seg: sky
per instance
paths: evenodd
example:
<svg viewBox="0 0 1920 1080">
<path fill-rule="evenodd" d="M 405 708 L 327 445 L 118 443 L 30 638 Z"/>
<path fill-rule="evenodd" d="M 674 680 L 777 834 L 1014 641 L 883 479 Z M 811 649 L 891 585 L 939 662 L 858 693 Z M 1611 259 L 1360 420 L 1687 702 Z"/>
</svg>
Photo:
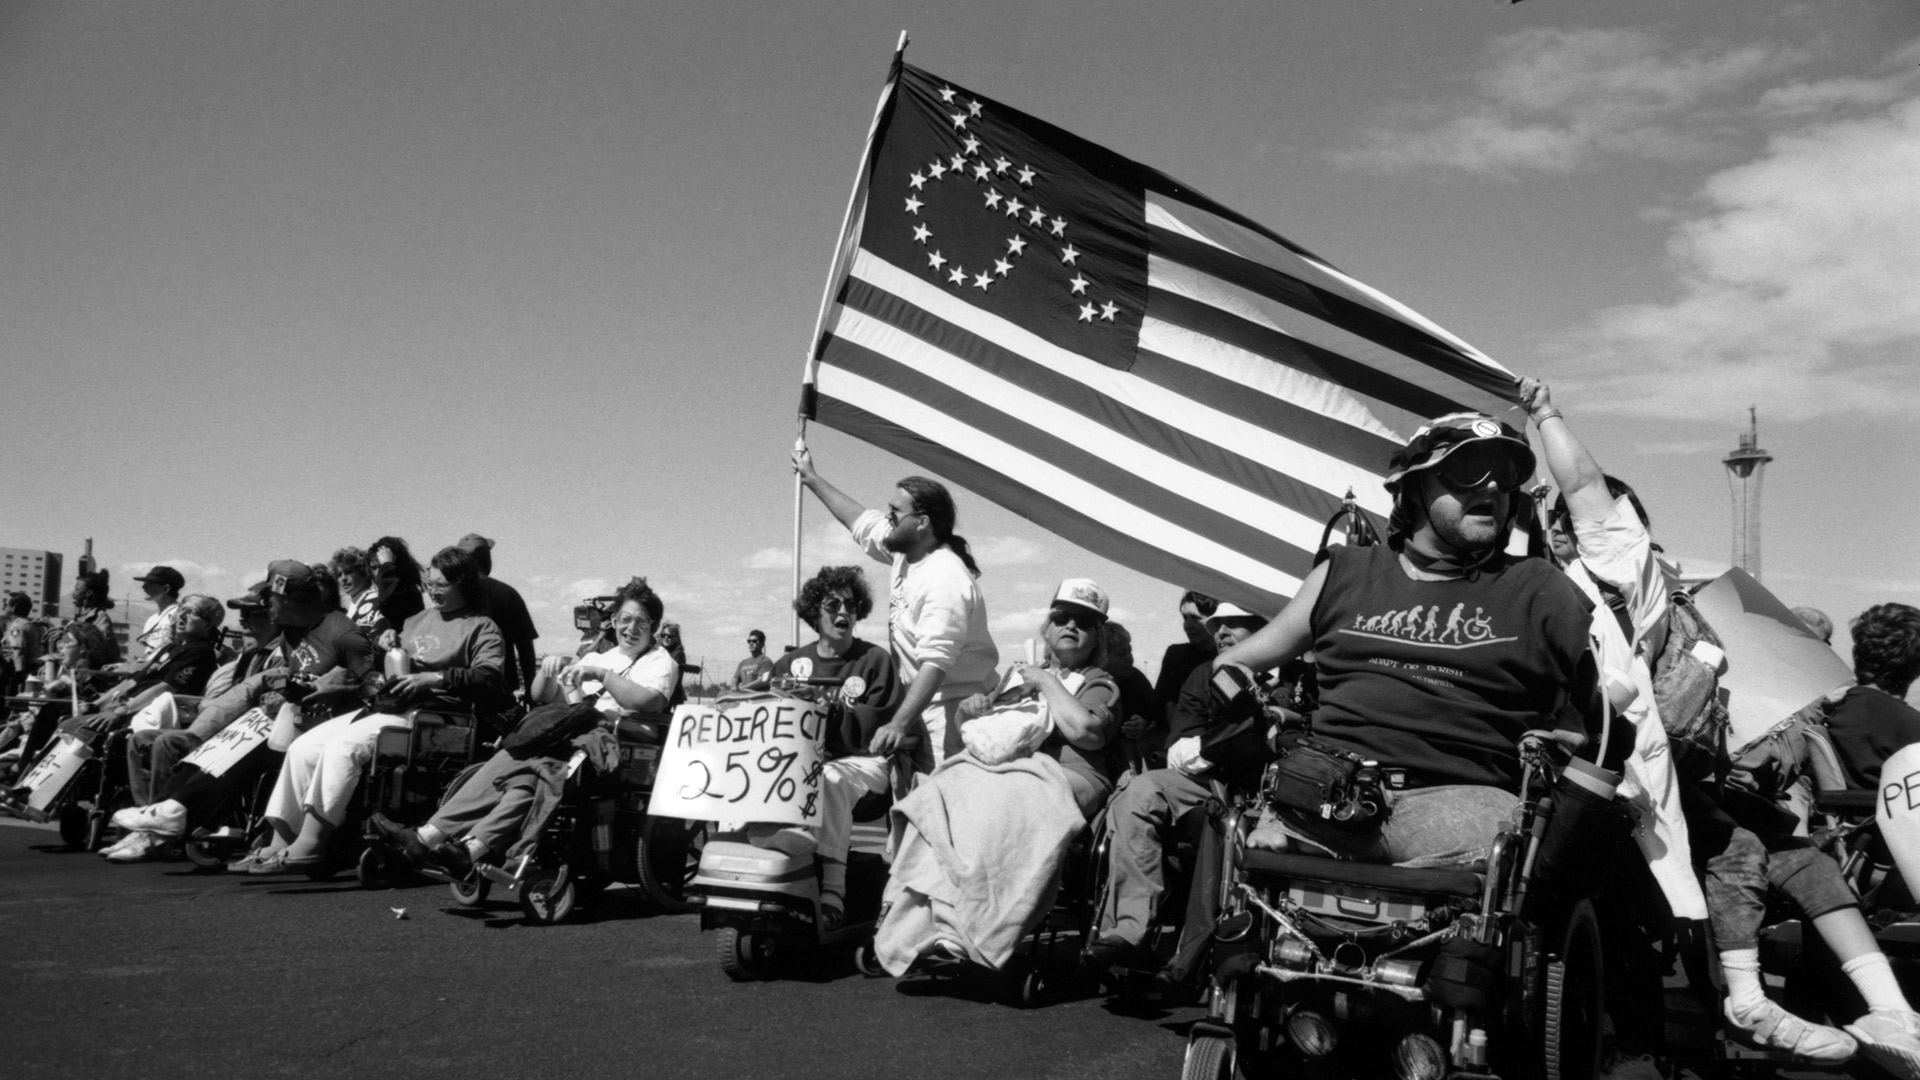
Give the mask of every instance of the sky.
<svg viewBox="0 0 1920 1080">
<path fill-rule="evenodd" d="M 549 650 L 572 640 L 572 605 L 644 573 L 683 627 L 690 658 L 730 671 L 752 626 L 788 641 L 797 387 L 863 140 L 900 31 L 912 63 L 1156 167 L 1270 227 L 1446 327 L 1517 373 L 1538 375 L 1604 465 L 1640 489 L 1665 548 L 1703 566 L 1731 559 L 1730 494 L 1720 462 L 1756 407 L 1766 450 L 1763 581 L 1789 603 L 1818 605 L 1840 622 L 1885 599 L 1920 604 L 1920 378 L 1920 10 L 1907 0 L 1527 0 L 1157 3 L 1112 0 L 754 3 L 11 3 L 0 14 L 0 542 L 76 555 L 87 536 L 123 594 L 132 575 L 159 561 L 181 568 L 192 589 L 233 596 L 276 558 L 318 559 L 393 533 L 425 555 L 473 530 L 496 539 L 495 574 L 524 593 Z M 1089 556 L 1039 527 L 959 490 L 959 531 L 973 543 L 1002 655 L 1031 635 L 1060 579 L 1088 575 L 1106 586 L 1148 672 L 1178 632 L 1180 587 Z M 823 475 L 873 506 L 912 465 L 817 426 L 807 437 Z M 806 505 L 802 567 L 861 559 L 821 507 Z"/>
</svg>

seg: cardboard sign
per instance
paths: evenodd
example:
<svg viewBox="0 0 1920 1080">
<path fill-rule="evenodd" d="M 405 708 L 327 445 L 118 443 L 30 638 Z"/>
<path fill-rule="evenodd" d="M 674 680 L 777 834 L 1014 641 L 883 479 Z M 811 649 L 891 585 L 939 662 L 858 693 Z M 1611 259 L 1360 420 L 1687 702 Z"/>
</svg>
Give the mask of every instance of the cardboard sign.
<svg viewBox="0 0 1920 1080">
<path fill-rule="evenodd" d="M 259 708 L 253 708 L 234 721 L 182 760 L 181 765 L 194 765 L 207 775 L 219 777 L 251 751 L 267 741 L 274 725 L 273 718 Z"/>
<path fill-rule="evenodd" d="M 821 817 L 820 784 L 827 713 L 825 706 L 783 695 L 763 694 L 717 701 L 709 705 L 686 703 L 677 708 L 661 755 L 648 808 L 650 814 L 704 821 L 757 822 L 805 825 L 817 824 Z"/>
<path fill-rule="evenodd" d="M 20 782 L 20 786 L 31 789 L 27 804 L 32 810 L 43 812 L 62 794 L 87 760 L 94 756 L 93 750 L 76 735 L 63 732 L 52 747 Z"/>
</svg>

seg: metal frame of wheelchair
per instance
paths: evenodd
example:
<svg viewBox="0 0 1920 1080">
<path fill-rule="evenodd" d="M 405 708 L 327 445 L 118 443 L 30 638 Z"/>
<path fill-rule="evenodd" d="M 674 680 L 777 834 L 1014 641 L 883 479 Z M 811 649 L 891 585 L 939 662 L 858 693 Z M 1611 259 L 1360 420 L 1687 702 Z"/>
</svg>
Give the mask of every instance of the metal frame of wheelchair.
<svg viewBox="0 0 1920 1080">
<path fill-rule="evenodd" d="M 480 726 L 475 715 L 433 707 L 410 710 L 408 727 L 384 727 L 377 734 L 374 752 L 347 821 L 334 831 L 329 850 L 331 864 L 353 863 L 359 883 L 366 888 L 389 888 L 399 867 L 394 854 L 376 842 L 369 819 L 375 811 L 402 825 L 415 826 L 425 822 L 442 802 L 453 780 L 474 764 L 479 745 Z"/>
<path fill-rule="evenodd" d="M 1465 870 L 1413 869 L 1248 848 L 1257 804 L 1249 800 L 1239 805 L 1223 869 L 1208 1017 L 1191 1030 L 1182 1080 L 1211 1080 L 1275 1070 L 1289 1053 L 1311 1061 L 1351 1052 L 1364 1041 L 1350 1036 L 1355 1028 L 1397 1033 L 1389 1062 L 1349 1063 L 1361 1075 L 1562 1080 L 1587 1080 L 1599 1072 L 1605 979 L 1599 919 L 1589 898 L 1565 900 L 1537 912 L 1527 902 L 1542 802 L 1527 798 L 1518 825 L 1500 833 L 1485 864 Z M 1451 1008 L 1435 999 L 1429 983 L 1433 961 L 1443 944 L 1458 934 L 1499 950 L 1501 977 L 1483 1013 Z"/>
</svg>

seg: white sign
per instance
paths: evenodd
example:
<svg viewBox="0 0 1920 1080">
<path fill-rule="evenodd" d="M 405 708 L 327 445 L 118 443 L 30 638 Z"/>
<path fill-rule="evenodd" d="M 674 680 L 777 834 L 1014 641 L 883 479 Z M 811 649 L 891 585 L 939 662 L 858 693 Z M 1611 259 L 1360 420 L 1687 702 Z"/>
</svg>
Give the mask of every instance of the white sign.
<svg viewBox="0 0 1920 1080">
<path fill-rule="evenodd" d="M 260 708 L 250 710 L 234 721 L 182 760 L 181 765 L 194 765 L 208 775 L 218 778 L 255 748 L 266 742 L 273 728 L 273 719 Z"/>
<path fill-rule="evenodd" d="M 31 809 L 44 812 L 65 790 L 87 760 L 94 756 L 92 748 L 74 734 L 63 732 L 53 746 L 21 781 L 19 785 L 31 790 L 27 804 Z"/>
<path fill-rule="evenodd" d="M 712 705 L 684 704 L 676 709 L 654 781 L 648 813 L 704 821 L 757 822 L 806 825 L 817 824 L 821 816 L 820 783 L 827 712 L 823 706 L 785 695 L 762 694 L 716 701 Z"/>
</svg>

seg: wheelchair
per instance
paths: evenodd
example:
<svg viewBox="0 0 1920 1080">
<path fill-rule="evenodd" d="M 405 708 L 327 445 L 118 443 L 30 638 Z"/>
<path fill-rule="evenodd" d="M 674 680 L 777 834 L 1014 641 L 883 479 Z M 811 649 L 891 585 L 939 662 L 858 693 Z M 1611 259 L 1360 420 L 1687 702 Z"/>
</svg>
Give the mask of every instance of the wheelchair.
<svg viewBox="0 0 1920 1080">
<path fill-rule="evenodd" d="M 515 891 L 526 920 L 541 925 L 564 921 L 612 884 L 637 886 L 648 908 L 667 915 L 692 910 L 684 896 L 701 835 L 697 823 L 649 816 L 646 811 L 671 718 L 664 714 L 625 715 L 614 724 L 620 763 L 612 773 L 602 773 L 589 765 L 585 751 L 575 751 L 567 761 L 560 802 L 540 825 L 533 849 L 505 865 L 481 863 L 464 879 L 435 867 L 415 868 L 418 873 L 447 884 L 454 903 L 471 908 L 485 905 L 496 887 Z M 477 760 L 459 770 L 433 805 L 441 805 L 485 763 Z M 383 810 L 393 820 L 416 826 L 432 816 L 431 810 L 403 819 Z M 368 848 L 392 867 L 392 853 L 376 842 Z"/>
<path fill-rule="evenodd" d="M 347 821 L 331 835 L 328 853 L 330 866 L 354 864 L 357 881 L 365 888 L 390 888 L 403 864 L 385 846 L 367 841 L 375 835 L 367 821 L 375 811 L 406 826 L 416 826 L 428 820 L 455 779 L 477 761 L 482 726 L 474 714 L 431 705 L 408 711 L 409 726 L 385 728 L 378 732 L 373 758 L 359 788 Z M 332 875 L 329 867 L 322 876 Z"/>
<path fill-rule="evenodd" d="M 1396 1075 L 1402 1080 L 1483 1077 L 1589 1080 L 1600 1072 L 1608 961 L 1595 899 L 1579 894 L 1577 873 L 1548 889 L 1540 880 L 1542 842 L 1554 815 L 1553 771 L 1540 755 L 1532 755 L 1516 817 L 1497 835 L 1485 862 L 1458 869 L 1415 869 L 1249 847 L 1259 800 L 1240 799 L 1226 837 L 1206 1020 L 1191 1029 L 1182 1080 L 1209 1080 L 1283 1070 L 1286 1065 L 1345 1065 L 1359 1075 Z M 1367 1055 L 1385 1048 L 1389 1062 Z"/>
<path fill-rule="evenodd" d="M 91 742 L 74 733 L 54 733 L 36 762 L 20 778 L 20 787 L 33 789 L 21 802 L 7 804 L 6 811 L 33 822 L 56 822 L 63 843 L 70 849 L 89 852 L 99 850 L 105 843 L 112 815 L 133 804 L 126 762 L 130 728 L 124 724 Z M 46 712 L 49 708 L 71 712 L 71 702 L 48 701 L 39 703 L 37 716 L 25 722 L 50 725 L 59 714 Z M 196 696 L 176 695 L 176 706 L 183 719 L 190 723 L 201 699 Z"/>
</svg>

